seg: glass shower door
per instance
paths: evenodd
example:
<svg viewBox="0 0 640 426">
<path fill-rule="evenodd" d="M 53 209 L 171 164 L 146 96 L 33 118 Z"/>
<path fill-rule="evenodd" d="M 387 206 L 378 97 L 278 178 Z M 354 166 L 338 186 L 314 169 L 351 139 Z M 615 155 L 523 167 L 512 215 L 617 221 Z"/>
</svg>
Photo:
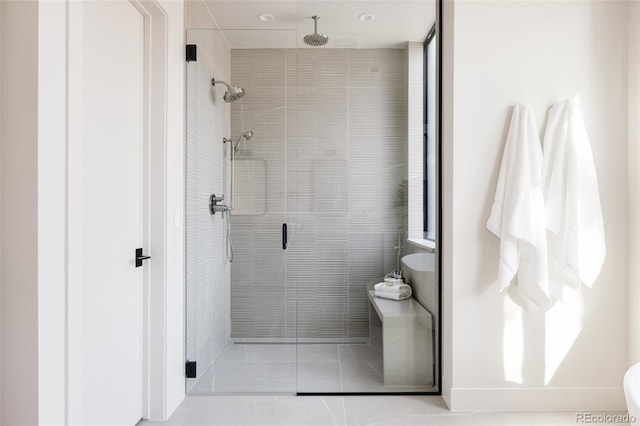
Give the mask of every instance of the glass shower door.
<svg viewBox="0 0 640 426">
<path fill-rule="evenodd" d="M 294 278 L 298 284 L 298 393 L 328 393 L 391 392 L 395 390 L 384 386 L 382 375 L 383 368 L 382 345 L 370 337 L 375 330 L 370 330 L 368 290 L 389 272 L 397 268 L 395 247 L 407 226 L 405 131 L 404 51 L 400 49 L 297 49 L 297 78 L 289 80 L 294 94 L 289 106 L 294 113 L 288 123 L 292 144 L 288 149 L 296 152 L 295 163 L 288 166 L 288 178 L 296 183 L 294 202 L 297 211 L 298 235 L 291 249 L 295 251 L 299 273 Z"/>
<path fill-rule="evenodd" d="M 286 248 L 285 230 L 289 222 L 287 201 L 285 197 L 287 185 L 286 172 L 287 168 L 286 141 L 284 133 L 286 95 L 284 82 L 286 78 L 286 54 L 284 50 L 260 49 L 247 49 L 231 50 L 231 73 L 234 83 L 245 88 L 247 94 L 243 99 L 231 105 L 231 135 L 239 135 L 247 131 L 253 131 L 252 139 L 241 144 L 234 155 L 232 224 L 234 248 L 234 261 L 231 266 L 231 337 L 235 347 L 244 350 L 246 362 L 237 366 L 239 374 L 246 378 L 244 391 L 251 392 L 262 391 L 295 393 L 296 337 L 296 288 L 288 279 L 289 268 L 293 267 Z"/>
<path fill-rule="evenodd" d="M 196 375 L 187 379 L 187 392 L 191 394 L 277 392 L 296 393 L 296 288 L 287 278 L 289 270 L 295 269 L 283 246 L 283 225 L 292 219 L 287 214 L 286 186 L 285 89 L 285 50 L 279 55 L 264 49 L 231 49 L 237 40 L 259 40 L 273 36 L 269 31 L 252 34 L 250 30 L 188 30 L 186 43 L 196 46 L 197 59 L 187 62 L 186 223 L 186 356 L 188 362 L 196 362 Z M 245 96 L 229 104 L 224 101 L 227 85 L 243 87 Z M 209 212 L 209 200 L 213 194 L 221 200 L 217 204 L 230 206 L 230 212 Z M 275 35 L 295 41 L 295 34 L 280 31 Z"/>
<path fill-rule="evenodd" d="M 370 302 L 369 290 L 391 271 L 399 268 L 400 250 L 406 242 L 408 216 L 407 51 L 403 48 L 300 48 L 296 30 L 188 30 L 187 42 L 197 46 L 197 61 L 187 62 L 186 267 L 187 360 L 197 362 L 196 377 L 187 379 L 187 393 L 359 393 L 434 392 L 430 382 L 385 383 L 382 332 L 383 326 Z M 244 88 L 245 96 L 230 104 L 222 99 L 228 88 L 222 83 L 211 86 L 211 78 Z M 225 196 L 221 202 L 231 207 L 230 215 L 208 212 L 209 196 Z M 423 304 L 424 292 L 415 291 L 415 300 Z M 420 371 L 434 364 L 420 361 Z M 431 339 L 428 334 L 407 342 Z M 270 48 L 279 37 L 278 48 Z"/>
</svg>

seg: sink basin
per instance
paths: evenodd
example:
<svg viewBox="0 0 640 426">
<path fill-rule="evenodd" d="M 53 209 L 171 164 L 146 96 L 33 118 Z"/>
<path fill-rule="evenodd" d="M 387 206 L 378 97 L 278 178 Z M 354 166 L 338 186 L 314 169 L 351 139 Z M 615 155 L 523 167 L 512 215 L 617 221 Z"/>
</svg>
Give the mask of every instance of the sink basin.
<svg viewBox="0 0 640 426">
<path fill-rule="evenodd" d="M 402 257 L 401 261 L 404 269 L 408 268 L 414 272 L 431 272 L 435 271 L 435 253 L 414 253 Z"/>
<path fill-rule="evenodd" d="M 433 315 L 435 320 L 435 325 L 437 328 L 437 320 L 439 308 L 438 305 L 438 285 L 435 270 L 436 262 L 435 253 L 431 252 L 421 252 L 407 255 L 401 258 L 401 266 L 406 283 L 412 286 L 413 292 L 413 297 Z"/>
</svg>

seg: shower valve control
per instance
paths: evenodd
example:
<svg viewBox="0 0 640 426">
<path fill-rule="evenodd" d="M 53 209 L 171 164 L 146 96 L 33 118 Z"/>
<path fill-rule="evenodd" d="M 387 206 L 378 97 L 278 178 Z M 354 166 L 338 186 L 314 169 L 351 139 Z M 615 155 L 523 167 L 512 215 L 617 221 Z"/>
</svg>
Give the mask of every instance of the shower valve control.
<svg viewBox="0 0 640 426">
<path fill-rule="evenodd" d="M 230 210 L 228 206 L 224 204 L 218 204 L 224 201 L 224 195 L 218 197 L 214 194 L 213 193 L 210 197 L 209 202 L 209 206 L 210 214 L 213 215 L 217 212 L 227 212 Z"/>
</svg>

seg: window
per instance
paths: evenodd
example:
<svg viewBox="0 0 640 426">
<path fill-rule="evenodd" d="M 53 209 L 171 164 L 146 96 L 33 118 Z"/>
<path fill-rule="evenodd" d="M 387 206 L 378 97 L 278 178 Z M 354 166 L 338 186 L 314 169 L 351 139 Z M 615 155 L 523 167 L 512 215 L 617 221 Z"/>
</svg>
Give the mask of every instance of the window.
<svg viewBox="0 0 640 426">
<path fill-rule="evenodd" d="M 424 146 L 423 153 L 424 157 L 423 188 L 423 225 L 424 239 L 435 241 L 436 237 L 436 193 L 437 189 L 436 168 L 436 111 L 437 107 L 436 90 L 436 31 L 434 26 L 429 33 L 424 43 L 424 126 L 423 130 L 424 134 Z"/>
</svg>

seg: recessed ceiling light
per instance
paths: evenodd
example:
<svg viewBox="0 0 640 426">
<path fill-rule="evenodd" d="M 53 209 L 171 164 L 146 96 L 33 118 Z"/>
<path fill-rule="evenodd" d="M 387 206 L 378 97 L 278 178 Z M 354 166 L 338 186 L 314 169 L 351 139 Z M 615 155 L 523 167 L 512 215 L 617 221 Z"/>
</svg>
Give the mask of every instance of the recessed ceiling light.
<svg viewBox="0 0 640 426">
<path fill-rule="evenodd" d="M 367 22 L 371 21 L 375 19 L 375 16 L 369 13 L 363 13 L 359 15 L 358 14 L 358 19 L 362 21 L 363 22 Z"/>
<path fill-rule="evenodd" d="M 274 20 L 274 15 L 267 13 L 262 13 L 257 16 L 258 20 L 262 21 L 263 22 L 268 22 Z"/>
</svg>

